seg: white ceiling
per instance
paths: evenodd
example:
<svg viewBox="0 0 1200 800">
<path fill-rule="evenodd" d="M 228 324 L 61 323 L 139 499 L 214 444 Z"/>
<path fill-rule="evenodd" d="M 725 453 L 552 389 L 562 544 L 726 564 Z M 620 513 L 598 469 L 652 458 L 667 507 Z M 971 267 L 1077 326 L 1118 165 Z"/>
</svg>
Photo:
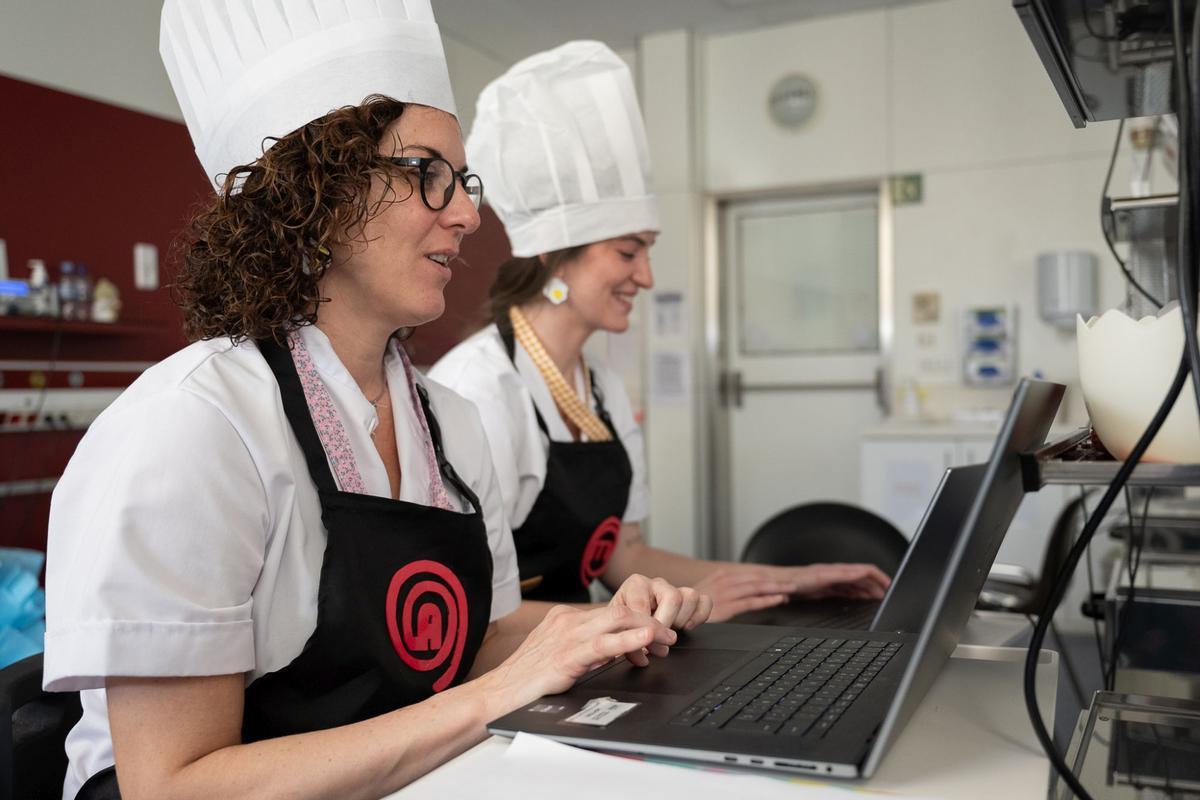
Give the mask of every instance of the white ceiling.
<svg viewBox="0 0 1200 800">
<path fill-rule="evenodd" d="M 632 51 L 641 35 L 685 28 L 702 35 L 736 32 L 801 20 L 929 0 L 431 0 L 443 33 L 495 63 L 471 63 L 466 75 L 486 75 L 488 80 L 515 61 L 573 38 L 601 39 L 618 51 Z M 98 3 L 75 0 L 0 0 L 0 73 L 176 120 L 182 119 L 157 53 L 158 22 L 163 0 L 126 0 Z M 482 88 L 482 83 L 455 88 L 465 98 Z"/>
<path fill-rule="evenodd" d="M 687 28 L 701 34 L 727 33 L 798 21 L 805 18 L 848 13 L 921 0 L 433 0 L 434 11 L 442 32 L 506 64 L 574 38 L 601 39 L 616 50 L 632 49 L 641 35 Z"/>
</svg>

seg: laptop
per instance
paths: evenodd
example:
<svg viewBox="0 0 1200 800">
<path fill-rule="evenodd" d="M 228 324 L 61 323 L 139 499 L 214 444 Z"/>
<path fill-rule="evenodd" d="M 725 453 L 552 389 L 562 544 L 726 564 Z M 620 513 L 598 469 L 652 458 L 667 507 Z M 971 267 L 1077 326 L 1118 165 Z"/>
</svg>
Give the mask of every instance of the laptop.
<svg viewBox="0 0 1200 800">
<path fill-rule="evenodd" d="M 921 547 L 911 547 L 894 582 L 869 631 L 710 623 L 680 637 L 669 657 L 638 669 L 622 659 L 588 673 L 567 693 L 546 697 L 491 722 L 489 732 L 510 737 L 521 731 L 592 749 L 759 768 L 795 774 L 865 779 L 875 773 L 882 758 L 953 652 L 1004 536 L 1024 494 L 1019 454 L 1043 444 L 1064 392 L 1062 385 L 1023 380 L 1018 387 L 988 463 L 948 470 L 922 526 Z"/>
<path fill-rule="evenodd" d="M 946 470 L 904 556 L 888 591 L 882 600 L 831 598 L 814 601 L 798 599 L 779 606 L 739 615 L 735 622 L 747 624 L 852 630 L 874 630 L 882 608 L 887 605 L 893 626 L 900 609 L 905 609 L 907 625 L 894 628 L 916 633 L 931 599 L 931 590 L 945 565 L 945 555 L 953 546 L 963 529 L 962 525 L 978 492 L 984 473 L 981 464 L 978 469 L 960 468 Z"/>
</svg>

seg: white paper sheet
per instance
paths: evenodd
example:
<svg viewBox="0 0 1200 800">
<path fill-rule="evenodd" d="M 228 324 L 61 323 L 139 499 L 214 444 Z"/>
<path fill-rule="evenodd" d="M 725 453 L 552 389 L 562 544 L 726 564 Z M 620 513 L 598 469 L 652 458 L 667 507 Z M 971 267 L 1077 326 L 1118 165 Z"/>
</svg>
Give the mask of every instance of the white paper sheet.
<svg viewBox="0 0 1200 800">
<path fill-rule="evenodd" d="M 688 334 L 687 319 L 687 308 L 684 293 L 680 291 L 670 291 L 668 292 L 658 292 L 653 295 L 653 309 L 654 331 L 655 338 L 659 339 L 672 337 L 680 339 L 686 339 Z"/>
<path fill-rule="evenodd" d="M 691 378 L 687 352 L 680 350 L 663 350 L 653 352 L 651 356 L 651 401 L 656 404 L 671 405 L 682 405 L 686 403 L 691 390 Z"/>
</svg>

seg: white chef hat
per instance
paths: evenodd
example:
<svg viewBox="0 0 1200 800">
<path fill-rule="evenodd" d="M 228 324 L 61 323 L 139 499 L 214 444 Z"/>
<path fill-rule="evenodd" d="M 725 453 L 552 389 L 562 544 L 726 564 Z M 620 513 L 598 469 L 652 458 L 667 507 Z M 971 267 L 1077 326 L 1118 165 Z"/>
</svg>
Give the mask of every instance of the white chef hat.
<svg viewBox="0 0 1200 800">
<path fill-rule="evenodd" d="M 470 168 L 482 177 L 488 201 L 506 228 L 514 256 L 525 257 L 659 227 L 657 204 L 652 188 L 648 146 L 630 72 L 624 61 L 603 43 L 594 41 L 573 41 L 520 61 L 482 91 L 466 149 Z"/>
<path fill-rule="evenodd" d="M 202 166 L 219 190 L 218 176 L 236 166 L 252 163 L 263 154 L 264 138 L 283 136 L 340 107 L 359 104 L 372 93 L 456 113 L 442 45 L 429 0 L 165 0 L 161 17 L 160 52 Z"/>
</svg>

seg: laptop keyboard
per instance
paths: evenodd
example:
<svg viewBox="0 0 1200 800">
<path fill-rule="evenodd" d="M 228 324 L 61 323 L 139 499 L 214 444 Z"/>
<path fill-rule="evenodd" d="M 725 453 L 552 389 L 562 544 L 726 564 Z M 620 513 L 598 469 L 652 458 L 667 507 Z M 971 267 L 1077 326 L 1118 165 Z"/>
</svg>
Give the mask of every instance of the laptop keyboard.
<svg viewBox="0 0 1200 800">
<path fill-rule="evenodd" d="M 785 636 L 735 673 L 727 677 L 670 722 L 675 725 L 794 736 L 823 737 L 862 693 L 901 647 L 901 643 L 837 638 L 827 639 L 793 635 Z"/>
<path fill-rule="evenodd" d="M 831 616 L 815 621 L 808 621 L 796 627 L 807 627 L 826 628 L 844 630 L 865 630 L 869 628 L 880 606 L 879 602 L 861 602 L 853 605 Z"/>
</svg>

